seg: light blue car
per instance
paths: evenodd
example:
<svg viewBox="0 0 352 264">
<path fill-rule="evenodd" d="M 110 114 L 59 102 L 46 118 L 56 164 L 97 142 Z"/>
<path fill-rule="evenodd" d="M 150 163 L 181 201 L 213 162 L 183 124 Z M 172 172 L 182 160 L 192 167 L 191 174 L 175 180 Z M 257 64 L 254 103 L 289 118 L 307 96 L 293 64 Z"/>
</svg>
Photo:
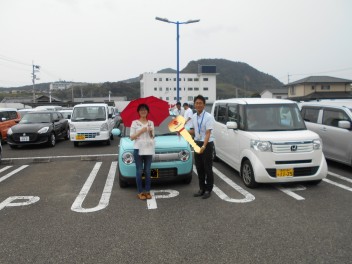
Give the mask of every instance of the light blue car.
<svg viewBox="0 0 352 264">
<path fill-rule="evenodd" d="M 170 132 L 168 128 L 168 124 L 174 117 L 170 116 L 162 122 L 160 126 L 155 127 L 155 154 L 151 166 L 151 174 L 152 180 L 166 180 L 179 179 L 188 185 L 192 180 L 192 175 L 193 157 L 191 148 L 189 144 L 182 136 L 178 136 L 175 132 Z M 121 137 L 118 149 L 118 160 L 119 184 L 121 188 L 127 187 L 129 183 L 135 183 L 136 169 L 133 154 L 133 141 L 131 141 L 129 137 L 131 128 L 125 127 L 121 124 L 121 130 L 116 128 L 112 132 L 113 135 Z"/>
</svg>

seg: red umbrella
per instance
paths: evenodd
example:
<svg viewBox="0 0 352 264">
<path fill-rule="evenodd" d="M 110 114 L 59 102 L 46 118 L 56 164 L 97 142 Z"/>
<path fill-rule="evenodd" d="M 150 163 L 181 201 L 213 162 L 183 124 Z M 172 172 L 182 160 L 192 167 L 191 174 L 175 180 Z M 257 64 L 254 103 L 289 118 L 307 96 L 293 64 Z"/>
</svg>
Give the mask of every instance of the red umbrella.
<svg viewBox="0 0 352 264">
<path fill-rule="evenodd" d="M 137 109 L 140 104 L 144 104 L 148 105 L 149 109 L 149 113 L 148 114 L 147 119 L 153 121 L 155 126 L 159 126 L 169 115 L 169 106 L 168 102 L 153 96 L 148 96 L 150 97 L 141 98 L 131 101 L 121 113 L 121 117 L 125 126 L 130 127 L 133 120 L 139 119 L 139 115 Z"/>
</svg>

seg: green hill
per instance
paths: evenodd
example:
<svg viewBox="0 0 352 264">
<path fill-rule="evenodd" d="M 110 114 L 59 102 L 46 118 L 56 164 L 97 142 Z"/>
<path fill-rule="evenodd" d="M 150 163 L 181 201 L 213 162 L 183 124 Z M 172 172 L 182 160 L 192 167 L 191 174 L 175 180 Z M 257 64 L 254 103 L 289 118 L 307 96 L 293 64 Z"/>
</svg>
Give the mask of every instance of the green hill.
<svg viewBox="0 0 352 264">
<path fill-rule="evenodd" d="M 236 62 L 223 59 L 201 59 L 189 62 L 187 66 L 179 72 L 184 73 L 197 73 L 199 65 L 208 65 L 216 66 L 217 72 L 217 98 L 222 98 L 241 97 L 245 97 L 256 96 L 266 89 L 279 88 L 285 85 L 270 75 L 259 71 L 247 64 L 242 62 Z M 94 97 L 106 96 L 111 91 L 113 96 L 127 96 L 128 101 L 140 97 L 140 88 L 139 77 L 135 77 L 127 80 L 116 82 L 104 82 L 106 83 L 80 85 L 77 89 L 74 88 L 75 97 L 87 96 Z M 72 97 L 72 89 L 67 89 L 62 91 L 53 91 L 53 95 L 63 100 L 70 100 Z M 29 94 L 32 90 L 32 85 L 10 88 L 0 88 L 0 92 L 6 89 L 28 91 Z M 50 83 L 42 83 L 35 86 L 36 91 L 48 92 Z M 158 73 L 176 73 L 176 70 L 169 68 L 158 71 Z M 0 97 L 9 96 L 5 94 L 0 94 Z"/>
</svg>

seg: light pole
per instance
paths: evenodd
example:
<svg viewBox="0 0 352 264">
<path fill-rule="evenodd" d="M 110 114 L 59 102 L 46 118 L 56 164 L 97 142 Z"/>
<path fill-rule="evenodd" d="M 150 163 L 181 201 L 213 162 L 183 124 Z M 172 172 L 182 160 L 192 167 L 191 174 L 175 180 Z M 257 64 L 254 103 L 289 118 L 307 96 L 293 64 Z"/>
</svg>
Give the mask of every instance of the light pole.
<svg viewBox="0 0 352 264">
<path fill-rule="evenodd" d="M 176 24 L 177 28 L 177 98 L 176 102 L 179 102 L 179 66 L 179 25 L 181 24 L 185 24 L 196 23 L 200 21 L 199 19 L 195 20 L 190 20 L 183 22 L 176 21 L 176 22 L 168 20 L 167 18 L 163 18 L 157 17 L 154 19 L 164 22 L 169 23 Z"/>
</svg>

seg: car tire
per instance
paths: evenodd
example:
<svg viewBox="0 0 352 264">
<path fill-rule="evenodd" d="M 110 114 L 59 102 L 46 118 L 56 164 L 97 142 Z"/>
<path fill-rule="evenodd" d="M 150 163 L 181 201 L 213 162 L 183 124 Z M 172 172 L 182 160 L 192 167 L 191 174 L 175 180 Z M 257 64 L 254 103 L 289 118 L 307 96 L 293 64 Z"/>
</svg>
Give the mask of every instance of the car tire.
<svg viewBox="0 0 352 264">
<path fill-rule="evenodd" d="M 111 142 L 110 137 L 107 141 L 106 139 L 106 145 L 109 145 L 107 146 L 111 145 Z"/>
<path fill-rule="evenodd" d="M 190 174 L 186 176 L 183 180 L 183 183 L 188 184 L 190 184 L 192 181 L 192 171 Z"/>
<path fill-rule="evenodd" d="M 258 184 L 255 180 L 255 176 L 254 173 L 253 168 L 250 161 L 249 160 L 245 160 L 242 165 L 241 168 L 241 176 L 244 183 L 246 187 L 250 188 L 254 188 L 258 186 Z"/>
<path fill-rule="evenodd" d="M 127 188 L 128 186 L 128 182 L 124 181 L 120 176 L 119 178 L 119 184 L 120 188 Z"/>
<path fill-rule="evenodd" d="M 213 144 L 212 156 L 212 160 L 215 162 L 219 161 L 219 159 L 216 155 L 216 153 L 215 144 Z"/>
<path fill-rule="evenodd" d="M 56 137 L 54 133 L 51 133 L 48 140 L 48 144 L 50 147 L 54 147 L 56 143 Z"/>
<path fill-rule="evenodd" d="M 114 137 L 112 133 L 110 136 L 110 140 L 114 140 Z"/>
<path fill-rule="evenodd" d="M 65 140 L 69 140 L 70 138 L 70 129 L 68 128 L 66 132 Z"/>
<path fill-rule="evenodd" d="M 312 181 L 307 181 L 306 183 L 310 185 L 317 185 L 323 181 L 321 180 L 314 180 Z"/>
<path fill-rule="evenodd" d="M 74 141 L 74 143 L 73 141 L 74 147 L 78 147 L 79 146 L 79 142 L 78 141 Z"/>
</svg>

